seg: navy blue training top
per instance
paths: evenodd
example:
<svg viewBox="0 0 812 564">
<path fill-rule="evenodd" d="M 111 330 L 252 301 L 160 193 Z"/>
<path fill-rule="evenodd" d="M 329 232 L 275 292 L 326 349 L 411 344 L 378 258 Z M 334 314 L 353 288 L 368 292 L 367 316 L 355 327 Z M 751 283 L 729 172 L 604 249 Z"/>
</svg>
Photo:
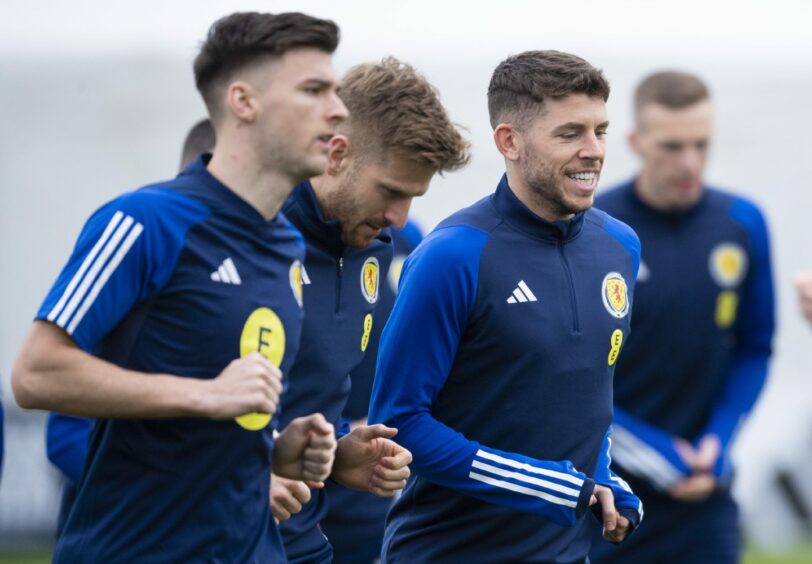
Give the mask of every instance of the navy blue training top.
<svg viewBox="0 0 812 564">
<path fill-rule="evenodd" d="M 304 247 L 301 237 L 281 214 L 267 222 L 255 209 L 207 172 L 205 158 L 199 158 L 176 178 L 120 196 L 98 210 L 85 225 L 71 257 L 38 312 L 37 319 L 48 320 L 66 330 L 80 348 L 128 369 L 203 379 L 213 378 L 235 359 L 257 350 L 287 373 L 298 348 L 302 320 L 300 276 Z M 269 480 L 273 424 L 252 431 L 233 420 L 219 421 L 197 418 L 170 419 L 99 419 L 92 428 L 86 464 L 78 485 L 78 493 L 54 553 L 54 562 L 266 562 L 268 553 L 284 561 L 279 535 L 269 535 Z"/>
<path fill-rule="evenodd" d="M 344 417 L 349 420 L 366 419 L 368 412 L 369 400 L 374 379 L 380 336 L 386 321 L 393 308 L 403 264 L 408 255 L 415 249 L 422 239 L 423 235 L 418 226 L 410 219 L 401 230 L 392 225 L 389 229 L 394 249 L 394 255 L 389 269 L 381 286 L 380 298 L 376 308 L 376 323 L 373 327 L 369 346 L 363 360 L 351 373 L 352 388 L 343 413 Z"/>
<path fill-rule="evenodd" d="M 629 332 L 629 317 L 640 246 L 633 230 L 596 209 L 577 214 L 570 220 L 550 223 L 535 215 L 515 197 L 504 176 L 494 194 L 444 220 L 407 259 L 394 310 L 383 333 L 369 419 L 399 428 L 396 440 L 413 453 L 412 478 L 388 516 L 383 552 L 384 562 L 492 561 L 583 561 L 589 550 L 589 531 L 583 518 L 596 481 L 613 489 L 618 509 L 636 525 L 643 512 L 639 501 L 609 469 L 613 367 Z"/>
<path fill-rule="evenodd" d="M 299 352 L 289 374 L 287 392 L 283 395 L 280 425 L 283 429 L 292 419 L 318 411 L 338 428 L 343 410 L 350 392 L 350 372 L 361 362 L 368 347 L 373 328 L 378 322 L 375 311 L 392 257 L 393 249 L 388 229 L 383 231 L 367 248 L 350 248 L 342 242 L 340 222 L 333 220 L 326 220 L 319 206 L 311 184 L 307 181 L 296 187 L 283 208 L 285 214 L 304 237 L 307 247 L 304 282 L 304 305 L 306 313 Z M 298 561 L 318 552 L 321 545 L 326 544 L 321 535 L 311 535 L 306 538 L 316 538 L 320 546 L 296 541 L 315 528 L 328 511 L 323 490 L 312 490 L 312 497 L 302 510 L 280 525 L 289 559 Z"/>
<path fill-rule="evenodd" d="M 635 331 L 618 362 L 615 381 L 616 409 L 614 455 L 623 475 L 634 481 L 635 489 L 662 491 L 691 473 L 674 449 L 675 436 L 696 444 L 707 433 L 720 438 L 723 449 L 715 469 L 716 476 L 724 480 L 730 476 L 730 445 L 738 427 L 755 402 L 765 381 L 774 327 L 774 303 L 768 235 L 764 218 L 756 206 L 745 199 L 705 186 L 701 201 L 686 211 L 667 213 L 650 208 L 636 195 L 632 180 L 597 197 L 596 205 L 632 226 L 640 237 L 644 249 L 638 280 L 632 321 Z"/>
</svg>

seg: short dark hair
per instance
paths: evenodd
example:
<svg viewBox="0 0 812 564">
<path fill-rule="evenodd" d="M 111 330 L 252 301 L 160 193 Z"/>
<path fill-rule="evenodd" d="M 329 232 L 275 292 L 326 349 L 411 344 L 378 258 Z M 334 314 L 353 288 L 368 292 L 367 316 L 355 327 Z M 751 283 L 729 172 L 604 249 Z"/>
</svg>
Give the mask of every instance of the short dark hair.
<svg viewBox="0 0 812 564">
<path fill-rule="evenodd" d="M 218 112 L 216 92 L 218 86 L 232 78 L 235 73 L 259 62 L 283 55 L 287 50 L 303 47 L 313 47 L 333 54 L 339 42 L 339 29 L 334 22 L 295 12 L 276 14 L 253 12 L 238 12 L 221 18 L 212 24 L 193 65 L 196 84 L 212 116 Z"/>
<path fill-rule="evenodd" d="M 386 156 L 390 152 L 412 161 L 432 167 L 439 172 L 455 170 L 465 165 L 469 159 L 469 143 L 465 140 L 441 103 L 439 93 L 415 68 L 392 57 L 386 57 L 379 63 L 365 63 L 351 68 L 342 78 L 339 94 L 349 111 L 349 119 L 339 126 L 339 131 L 349 131 L 351 140 L 356 147 L 360 158 Z"/>
<path fill-rule="evenodd" d="M 529 120 L 543 110 L 544 101 L 548 98 L 559 99 L 571 94 L 583 94 L 608 100 L 610 89 L 609 84 L 602 71 L 594 67 L 583 59 L 574 55 L 554 50 L 528 51 L 510 57 L 501 62 L 494 71 L 488 89 L 488 107 L 491 126 L 495 128 L 499 123 L 510 122 L 517 127 L 524 127 Z"/>
<path fill-rule="evenodd" d="M 643 107 L 650 104 L 657 104 L 673 109 L 685 108 L 710 97 L 709 90 L 703 81 L 695 75 L 677 71 L 660 71 L 647 76 L 638 86 L 635 93 L 635 112 L 637 116 Z"/>
<path fill-rule="evenodd" d="M 210 152 L 214 147 L 216 140 L 215 131 L 211 122 L 207 117 L 197 122 L 190 130 L 187 135 L 183 145 L 180 168 L 182 170 L 186 168 L 199 154 L 206 152 Z"/>
</svg>

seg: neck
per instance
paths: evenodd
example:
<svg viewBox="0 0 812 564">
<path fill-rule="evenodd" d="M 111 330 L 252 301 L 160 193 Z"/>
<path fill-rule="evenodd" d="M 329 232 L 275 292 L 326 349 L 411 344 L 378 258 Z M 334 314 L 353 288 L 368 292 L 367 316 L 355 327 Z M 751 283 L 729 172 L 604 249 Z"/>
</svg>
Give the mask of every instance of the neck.
<svg viewBox="0 0 812 564">
<path fill-rule="evenodd" d="M 657 190 L 650 176 L 643 170 L 635 182 L 634 187 L 635 194 L 639 197 L 642 202 L 654 210 L 661 212 L 677 212 L 686 210 L 691 208 L 697 204 L 698 200 L 687 201 L 682 203 L 671 201 L 665 198 L 661 194 L 665 192 Z"/>
<path fill-rule="evenodd" d="M 526 181 L 524 175 L 508 166 L 507 171 L 507 177 L 509 186 L 516 197 L 529 209 L 534 213 L 546 221 L 552 222 L 571 219 L 575 214 L 562 214 L 556 211 L 551 204 L 532 190 Z"/>
<path fill-rule="evenodd" d="M 670 211 L 671 206 L 657 197 L 657 193 L 650 178 L 643 170 L 635 182 L 634 189 L 637 195 L 645 204 L 654 209 L 660 211 Z"/>
<path fill-rule="evenodd" d="M 273 219 L 292 190 L 296 181 L 277 169 L 263 168 L 254 148 L 249 144 L 230 143 L 226 140 L 217 143 L 207 168 L 210 173 L 227 187 L 251 205 L 267 220 Z"/>
<path fill-rule="evenodd" d="M 310 179 L 311 184 L 316 197 L 317 204 L 325 219 L 329 221 L 335 219 L 335 217 L 331 210 L 329 203 L 329 190 L 330 178 L 325 174 Z"/>
</svg>

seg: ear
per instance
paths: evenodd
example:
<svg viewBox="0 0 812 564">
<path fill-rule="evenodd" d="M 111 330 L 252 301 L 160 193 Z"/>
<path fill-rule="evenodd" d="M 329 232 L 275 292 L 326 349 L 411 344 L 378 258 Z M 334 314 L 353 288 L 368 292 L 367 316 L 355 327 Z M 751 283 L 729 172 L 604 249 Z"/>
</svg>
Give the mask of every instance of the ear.
<svg viewBox="0 0 812 564">
<path fill-rule="evenodd" d="M 523 140 L 520 133 L 511 124 L 501 123 L 493 130 L 494 141 L 499 152 L 509 161 L 516 161 L 520 158 Z"/>
<path fill-rule="evenodd" d="M 335 176 L 346 170 L 351 159 L 352 146 L 352 142 L 346 135 L 340 134 L 335 134 L 328 143 L 327 165 L 325 173 L 331 176 Z"/>
<path fill-rule="evenodd" d="M 640 135 L 637 129 L 632 129 L 629 133 L 627 137 L 629 145 L 632 150 L 636 155 L 641 156 L 641 142 Z"/>
<path fill-rule="evenodd" d="M 256 119 L 258 108 L 258 103 L 256 98 L 254 89 L 248 83 L 241 81 L 237 81 L 229 84 L 227 91 L 226 105 L 232 114 L 236 116 L 238 120 L 248 123 L 253 123 Z"/>
</svg>

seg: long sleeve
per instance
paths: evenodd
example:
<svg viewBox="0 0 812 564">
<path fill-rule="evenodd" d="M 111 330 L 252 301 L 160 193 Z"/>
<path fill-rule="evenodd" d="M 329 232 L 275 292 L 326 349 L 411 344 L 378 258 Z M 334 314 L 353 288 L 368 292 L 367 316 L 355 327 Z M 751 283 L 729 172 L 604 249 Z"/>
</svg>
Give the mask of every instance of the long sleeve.
<svg viewBox="0 0 812 564">
<path fill-rule="evenodd" d="M 616 404 L 612 437 L 612 451 L 614 460 L 628 472 L 646 481 L 655 488 L 661 491 L 666 491 L 677 482 L 691 474 L 691 472 L 678 453 L 675 446 L 676 437 L 630 414 Z"/>
<path fill-rule="evenodd" d="M 637 528 L 643 517 L 643 506 L 641 501 L 632 491 L 629 484 L 611 470 L 612 454 L 612 427 L 610 426 L 603 440 L 601 452 L 594 475 L 594 479 L 596 483 L 611 489 L 614 496 L 615 506 L 620 513 L 629 520 L 633 528 Z"/>
<path fill-rule="evenodd" d="M 735 328 L 735 348 L 722 391 L 713 407 L 709 421 L 698 441 L 705 435 L 712 434 L 719 438 L 723 450 L 714 470 L 717 477 L 726 477 L 730 471 L 730 449 L 738 429 L 751 410 L 760 394 L 766 380 L 774 327 L 774 296 L 768 234 L 765 220 L 757 208 L 745 200 L 739 199 L 732 206 L 731 213 L 750 234 L 752 249 L 749 261 L 748 274 L 741 290 L 738 319 Z"/>
<path fill-rule="evenodd" d="M 560 525 L 573 525 L 586 511 L 594 486 L 593 480 L 575 469 L 570 461 L 541 461 L 517 453 L 501 451 L 471 440 L 433 417 L 432 406 L 444 387 L 475 300 L 480 256 L 488 235 L 477 229 L 465 226 L 453 226 L 440 229 L 431 234 L 406 262 L 395 307 L 382 336 L 379 358 L 370 406 L 370 423 L 381 423 L 398 428 L 397 441 L 413 453 L 412 471 L 419 476 L 440 485 L 491 503 L 542 516 Z"/>
</svg>

